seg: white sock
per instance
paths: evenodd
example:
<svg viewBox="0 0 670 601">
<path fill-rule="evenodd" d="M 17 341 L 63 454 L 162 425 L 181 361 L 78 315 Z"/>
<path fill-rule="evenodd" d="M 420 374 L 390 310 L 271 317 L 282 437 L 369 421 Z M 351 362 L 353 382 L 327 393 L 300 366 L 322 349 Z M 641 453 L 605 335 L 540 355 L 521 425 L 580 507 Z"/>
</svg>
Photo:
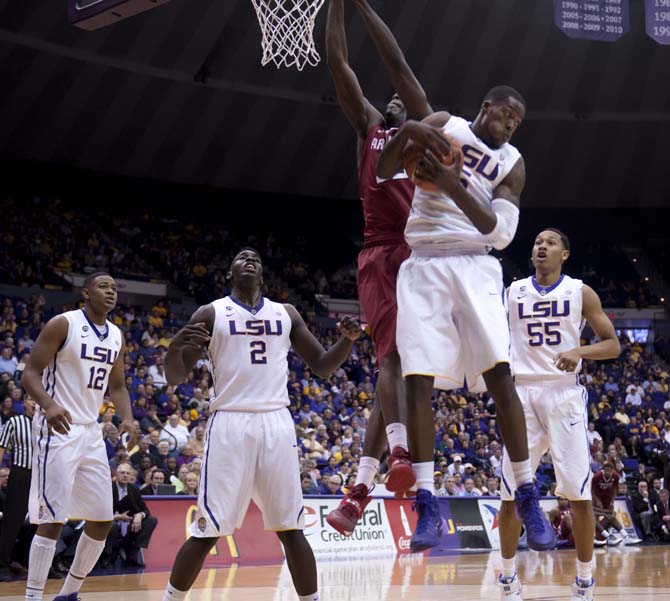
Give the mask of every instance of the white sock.
<svg viewBox="0 0 670 601">
<path fill-rule="evenodd" d="M 183 601 L 188 592 L 189 591 L 182 591 L 175 588 L 172 584 L 168 582 L 163 597 L 163 601 Z"/>
<path fill-rule="evenodd" d="M 309 595 L 301 596 L 299 594 L 299 601 L 319 601 L 318 591 L 314 593 Z"/>
<path fill-rule="evenodd" d="M 363 456 L 360 460 L 356 480 L 356 485 L 363 483 L 369 490 L 372 484 L 380 464 L 379 460 L 373 457 Z"/>
<path fill-rule="evenodd" d="M 516 556 L 509 558 L 501 557 L 502 563 L 502 574 L 503 578 L 511 580 L 516 574 Z"/>
<path fill-rule="evenodd" d="M 606 529 L 605 528 L 602 532 L 602 536 L 606 539 L 607 538 L 611 535 L 609 531 Z"/>
<path fill-rule="evenodd" d="M 408 451 L 408 440 L 406 426 L 399 422 L 398 422 L 387 425 L 386 430 L 389 446 L 391 452 L 397 445 Z"/>
<path fill-rule="evenodd" d="M 414 463 L 412 464 L 416 478 L 416 485 L 417 489 L 421 489 L 428 490 L 431 494 L 435 495 L 434 482 L 434 464 L 432 460 L 428 462 Z"/>
<path fill-rule="evenodd" d="M 29 557 L 29 570 L 26 589 L 26 601 L 41 601 L 46 581 L 48 577 L 49 570 L 52 564 L 57 541 L 37 535 L 35 535 L 31 545 Z"/>
<path fill-rule="evenodd" d="M 71 566 L 59 595 L 68 595 L 79 591 L 86 577 L 95 565 L 105 547 L 105 540 L 100 541 L 92 538 L 83 532 L 77 545 L 73 562 Z"/>
<path fill-rule="evenodd" d="M 592 579 L 592 562 L 582 562 L 577 559 L 577 576 L 579 580 L 585 583 L 590 583 Z"/>
<path fill-rule="evenodd" d="M 515 480 L 516 489 L 525 484 L 533 482 L 533 476 L 530 459 L 519 462 L 510 462 Z"/>
</svg>

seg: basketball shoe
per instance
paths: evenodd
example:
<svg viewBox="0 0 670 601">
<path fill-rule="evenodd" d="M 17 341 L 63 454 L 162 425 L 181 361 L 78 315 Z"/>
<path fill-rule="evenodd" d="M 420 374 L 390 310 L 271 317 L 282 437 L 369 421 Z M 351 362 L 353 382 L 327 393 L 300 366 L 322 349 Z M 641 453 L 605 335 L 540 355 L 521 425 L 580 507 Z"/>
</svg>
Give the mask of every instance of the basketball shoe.
<svg viewBox="0 0 670 601">
<path fill-rule="evenodd" d="M 629 545 L 636 545 L 641 543 L 642 539 L 638 538 L 637 536 L 633 536 L 629 534 L 625 534 L 623 538 L 623 544 L 628 546 Z"/>
<path fill-rule="evenodd" d="M 59 595 L 54 598 L 53 601 L 79 601 L 79 592 L 75 592 L 68 595 Z"/>
<path fill-rule="evenodd" d="M 336 531 L 345 536 L 350 536 L 353 532 L 358 521 L 361 517 L 366 507 L 372 499 L 370 492 L 365 484 L 361 483 L 353 487 L 344 497 L 337 508 L 333 510 L 327 515 L 326 520 Z"/>
<path fill-rule="evenodd" d="M 409 490 L 416 482 L 416 478 L 409 454 L 407 450 L 400 446 L 395 446 L 392 451 L 388 459 L 388 463 L 390 467 L 389 471 L 386 476 L 385 485 L 388 491 L 395 493 L 403 493 Z"/>
<path fill-rule="evenodd" d="M 594 588 L 595 582 L 593 578 L 592 578 L 590 583 L 586 583 L 576 578 L 574 583 L 572 585 L 572 601 L 592 601 L 594 598 Z"/>
<path fill-rule="evenodd" d="M 440 513 L 437 497 L 425 489 L 418 489 L 415 502 L 412 505 L 412 510 L 417 512 L 418 516 L 418 521 L 410 542 L 410 552 L 419 552 L 437 546 L 440 542 L 442 536 L 443 526 L 443 519 Z"/>
<path fill-rule="evenodd" d="M 553 549 L 557 543 L 555 532 L 549 523 L 539 503 L 540 497 L 539 493 L 533 483 L 527 483 L 516 489 L 515 496 L 515 501 L 517 517 L 522 521 L 526 529 L 528 546 L 533 550 L 538 551 Z"/>
<path fill-rule="evenodd" d="M 504 578 L 501 573 L 498 580 L 498 584 L 500 592 L 500 597 L 501 601 L 523 601 L 520 582 L 517 575 L 515 574 L 512 579 Z"/>
</svg>

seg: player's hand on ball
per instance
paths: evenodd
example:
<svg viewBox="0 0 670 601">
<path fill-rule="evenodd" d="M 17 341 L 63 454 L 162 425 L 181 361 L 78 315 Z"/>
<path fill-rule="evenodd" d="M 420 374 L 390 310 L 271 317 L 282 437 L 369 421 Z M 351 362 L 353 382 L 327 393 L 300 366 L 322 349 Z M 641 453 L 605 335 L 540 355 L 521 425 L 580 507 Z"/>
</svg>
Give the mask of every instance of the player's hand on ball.
<svg viewBox="0 0 670 601">
<path fill-rule="evenodd" d="M 72 423 L 72 418 L 69 412 L 55 402 L 54 402 L 45 410 L 45 416 L 50 434 L 54 431 L 60 434 L 67 435 L 70 430 L 70 426 Z"/>
<path fill-rule="evenodd" d="M 554 361 L 555 364 L 558 369 L 567 372 L 573 372 L 576 368 L 581 358 L 579 353 L 579 349 L 575 349 L 561 353 L 555 356 Z"/>
<path fill-rule="evenodd" d="M 341 321 L 337 323 L 337 327 L 342 335 L 352 341 L 357 340 L 361 335 L 361 330 L 359 321 L 350 317 L 344 316 Z"/>
<path fill-rule="evenodd" d="M 171 344 L 176 344 L 178 348 L 182 348 L 201 349 L 205 347 L 209 344 L 211 337 L 204 323 L 197 323 L 195 324 L 189 324 L 180 329 L 171 342 Z"/>
<path fill-rule="evenodd" d="M 426 150 L 430 150 L 435 156 L 442 157 L 450 153 L 452 149 L 441 128 L 436 127 L 415 121 L 408 121 L 403 127 L 407 132 L 407 136 L 415 143 L 422 147 Z"/>
<path fill-rule="evenodd" d="M 439 189 L 446 193 L 451 193 L 457 186 L 462 188 L 463 185 L 461 181 L 462 177 L 463 155 L 459 148 L 453 150 L 454 159 L 452 164 L 448 165 L 444 164 L 441 157 L 436 154 L 431 150 L 427 149 L 422 157 L 418 162 L 415 173 L 416 178 L 422 181 L 430 183 L 434 185 Z"/>
<path fill-rule="evenodd" d="M 121 423 L 119 430 L 119 434 L 128 433 L 128 437 L 126 445 L 126 451 L 130 452 L 137 444 L 137 434 L 135 425 L 132 420 L 126 420 Z"/>
</svg>

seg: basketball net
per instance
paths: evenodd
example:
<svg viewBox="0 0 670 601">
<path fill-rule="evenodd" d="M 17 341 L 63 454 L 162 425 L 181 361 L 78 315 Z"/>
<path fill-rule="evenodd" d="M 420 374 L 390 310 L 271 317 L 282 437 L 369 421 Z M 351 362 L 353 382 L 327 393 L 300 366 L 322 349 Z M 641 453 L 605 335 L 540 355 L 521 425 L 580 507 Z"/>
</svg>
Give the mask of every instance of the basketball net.
<svg viewBox="0 0 670 601">
<path fill-rule="evenodd" d="M 261 62 L 263 66 L 273 61 L 277 68 L 295 66 L 300 72 L 306 65 L 315 66 L 320 62 L 320 57 L 315 47 L 313 36 L 315 20 L 325 0 L 252 0 L 261 30 L 263 55 Z"/>
</svg>

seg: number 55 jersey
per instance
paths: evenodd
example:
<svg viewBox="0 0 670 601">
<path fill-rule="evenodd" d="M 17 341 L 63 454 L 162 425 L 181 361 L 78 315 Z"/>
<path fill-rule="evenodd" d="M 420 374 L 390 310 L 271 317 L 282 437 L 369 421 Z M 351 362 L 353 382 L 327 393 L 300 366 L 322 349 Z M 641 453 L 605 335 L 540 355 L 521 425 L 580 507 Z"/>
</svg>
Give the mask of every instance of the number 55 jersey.
<svg viewBox="0 0 670 601">
<path fill-rule="evenodd" d="M 513 282 L 510 287 L 508 296 L 512 369 L 516 382 L 525 381 L 545 381 L 549 379 L 563 379 L 575 383 L 581 367 L 581 361 L 570 375 L 560 370 L 554 365 L 554 359 L 558 353 L 569 351 L 580 345 L 580 334 L 585 322 L 582 315 L 582 295 L 583 281 L 562 275 L 553 285 L 545 287 L 538 284 L 534 276 Z"/>
</svg>

